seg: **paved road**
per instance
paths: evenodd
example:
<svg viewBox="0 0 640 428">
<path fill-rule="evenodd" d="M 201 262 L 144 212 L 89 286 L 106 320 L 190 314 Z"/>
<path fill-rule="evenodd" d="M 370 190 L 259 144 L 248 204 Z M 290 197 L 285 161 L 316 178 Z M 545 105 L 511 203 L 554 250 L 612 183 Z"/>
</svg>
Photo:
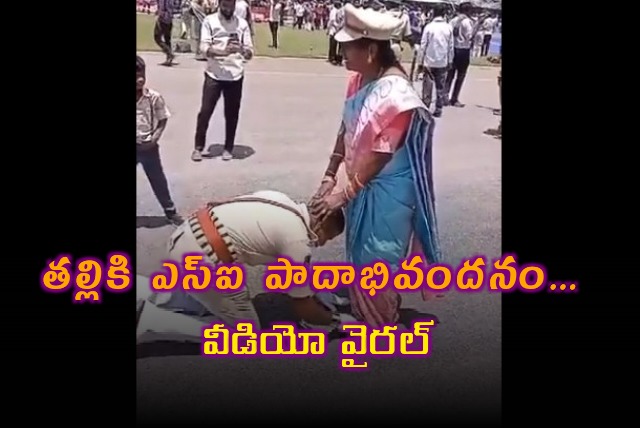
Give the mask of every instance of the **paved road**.
<svg viewBox="0 0 640 428">
<path fill-rule="evenodd" d="M 196 356 L 153 358 L 137 360 L 139 418 L 156 418 L 166 421 L 188 409 L 193 416 L 203 411 L 213 419 L 242 403 L 246 408 L 276 414 L 287 408 L 285 399 L 322 403 L 321 407 L 295 405 L 311 417 L 349 408 L 344 397 L 370 396 L 377 409 L 418 404 L 424 407 L 425 422 L 452 409 L 473 418 L 476 410 L 497 415 L 501 408 L 501 313 L 500 296 L 486 294 L 468 295 L 453 293 L 436 302 L 423 302 L 413 294 L 404 299 L 404 307 L 437 315 L 441 323 L 432 334 L 433 354 L 428 360 L 372 360 L 370 374 L 343 373 L 338 369 L 337 342 L 330 343 L 330 356 L 321 360 L 206 360 Z M 202 64 L 183 57 L 175 68 L 158 67 L 161 55 L 144 54 L 148 67 L 148 85 L 162 92 L 173 113 L 161 144 L 163 161 L 175 201 L 182 212 L 188 213 L 207 200 L 267 189 L 281 190 L 296 199 L 306 200 L 316 188 L 330 154 L 337 129 L 346 82 L 346 72 L 321 61 L 257 58 L 248 67 L 236 151 L 246 158 L 225 162 L 217 158 L 194 163 L 189 160 L 202 82 Z M 495 68 L 470 68 L 461 99 L 468 104 L 465 109 L 447 109 L 437 124 L 434 159 L 437 207 L 443 252 L 447 262 L 455 265 L 463 258 L 482 253 L 494 258 L 500 254 L 501 228 L 501 142 L 482 133 L 499 122 L 490 109 L 499 107 Z M 154 227 L 154 217 L 162 214 L 143 173 L 139 168 L 137 178 L 138 199 L 137 274 L 148 275 L 158 267 L 171 226 Z M 343 258 L 343 240 L 339 238 L 314 254 L 315 260 L 339 260 Z M 223 142 L 223 118 L 221 104 L 212 120 L 208 140 L 211 145 Z M 248 286 L 255 290 L 259 271 L 253 269 Z M 266 300 L 281 303 L 275 296 L 269 295 Z M 393 412 L 401 423 L 402 413 Z"/>
</svg>

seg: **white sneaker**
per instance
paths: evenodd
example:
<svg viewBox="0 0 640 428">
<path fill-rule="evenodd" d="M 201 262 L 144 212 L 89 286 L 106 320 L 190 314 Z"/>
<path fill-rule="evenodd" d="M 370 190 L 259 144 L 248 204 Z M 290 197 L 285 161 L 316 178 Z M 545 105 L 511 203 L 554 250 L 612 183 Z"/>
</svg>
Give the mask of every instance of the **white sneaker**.
<svg viewBox="0 0 640 428">
<path fill-rule="evenodd" d="M 233 154 L 228 151 L 225 150 L 222 155 L 222 160 L 224 161 L 228 161 L 233 159 Z"/>
</svg>

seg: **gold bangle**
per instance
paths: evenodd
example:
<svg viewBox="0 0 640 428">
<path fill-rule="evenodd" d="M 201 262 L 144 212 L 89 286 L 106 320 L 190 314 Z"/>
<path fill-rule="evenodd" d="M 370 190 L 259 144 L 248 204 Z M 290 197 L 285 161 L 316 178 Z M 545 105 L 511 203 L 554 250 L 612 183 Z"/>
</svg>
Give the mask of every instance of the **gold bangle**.
<svg viewBox="0 0 640 428">
<path fill-rule="evenodd" d="M 333 152 L 330 157 L 340 157 L 338 158 L 343 159 L 344 157 L 344 155 L 336 152 Z"/>
<path fill-rule="evenodd" d="M 329 182 L 336 183 L 336 180 L 334 176 L 325 175 L 322 180 L 321 183 Z"/>
<path fill-rule="evenodd" d="M 336 172 L 330 170 L 326 170 L 328 171 L 325 171 L 325 178 L 326 176 L 333 177 L 335 180 Z"/>
</svg>

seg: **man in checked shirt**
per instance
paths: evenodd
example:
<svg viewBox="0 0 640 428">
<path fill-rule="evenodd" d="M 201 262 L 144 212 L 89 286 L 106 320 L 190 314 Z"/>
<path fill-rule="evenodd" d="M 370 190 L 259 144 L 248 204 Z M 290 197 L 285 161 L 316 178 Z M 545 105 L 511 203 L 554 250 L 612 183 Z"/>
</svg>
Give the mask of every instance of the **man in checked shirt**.
<svg viewBox="0 0 640 428">
<path fill-rule="evenodd" d="M 166 61 L 161 65 L 171 66 L 175 57 L 172 51 L 171 38 L 173 24 L 174 4 L 173 0 L 158 0 L 157 17 L 156 23 L 154 29 L 154 41 L 166 55 Z"/>
</svg>

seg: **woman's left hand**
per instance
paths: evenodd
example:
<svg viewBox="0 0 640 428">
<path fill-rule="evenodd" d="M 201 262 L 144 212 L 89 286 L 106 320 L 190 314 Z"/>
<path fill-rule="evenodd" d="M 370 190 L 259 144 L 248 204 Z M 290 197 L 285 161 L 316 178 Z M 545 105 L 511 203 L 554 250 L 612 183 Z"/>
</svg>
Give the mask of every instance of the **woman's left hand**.
<svg viewBox="0 0 640 428">
<path fill-rule="evenodd" d="M 341 208 L 345 205 L 347 201 L 345 196 L 343 192 L 339 192 L 326 196 L 324 199 L 320 200 L 311 207 L 311 213 L 317 220 L 317 224 L 322 224 L 326 219 L 329 216 L 334 212 Z"/>
</svg>

